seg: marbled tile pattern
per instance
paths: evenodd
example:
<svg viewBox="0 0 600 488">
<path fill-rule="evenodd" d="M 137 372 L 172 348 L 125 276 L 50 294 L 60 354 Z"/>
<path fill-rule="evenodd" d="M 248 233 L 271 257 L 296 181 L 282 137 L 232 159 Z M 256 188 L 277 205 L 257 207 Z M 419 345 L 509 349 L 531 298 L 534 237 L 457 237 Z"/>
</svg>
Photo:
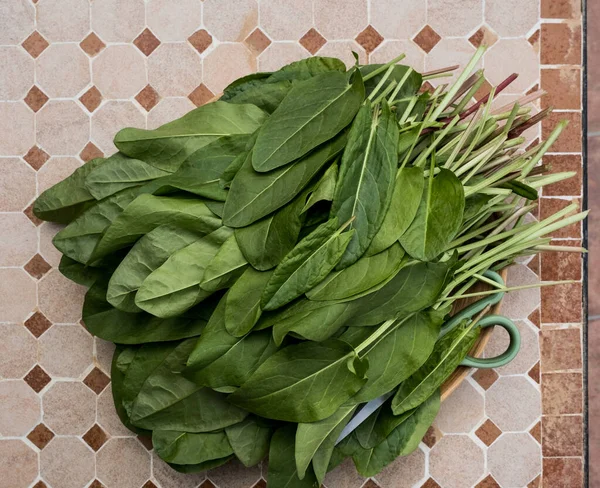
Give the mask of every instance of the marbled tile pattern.
<svg viewBox="0 0 600 488">
<path fill-rule="evenodd" d="M 56 270 L 60 256 L 50 243 L 59 226 L 37 220 L 30 210 L 35 196 L 93 157 L 114 152 L 112 136 L 122 126 L 155 128 L 216 96 L 233 79 L 257 70 L 269 70 L 312 54 L 337 56 L 352 64 L 351 49 L 365 62 L 385 62 L 402 51 L 417 70 L 429 70 L 466 62 L 480 43 L 490 46 L 481 64 L 486 68 L 486 91 L 515 70 L 520 76 L 497 102 L 503 105 L 540 86 L 548 92 L 540 107 L 554 106 L 555 113 L 540 130 L 526 132 L 530 141 L 548 133 L 556 121 L 567 118 L 571 123 L 545 160 L 556 171 L 576 171 L 579 177 L 546 189 L 539 205 L 539 218 L 581 198 L 581 14 L 578 0 L 0 0 L 0 339 L 0 486 L 8 488 L 196 488 L 264 488 L 265 466 L 246 469 L 234 463 L 207 473 L 185 476 L 170 470 L 152 451 L 148 440 L 132 436 L 119 422 L 112 403 L 108 377 L 113 346 L 89 335 L 80 322 L 84 289 L 68 281 Z M 328 475 L 327 488 L 472 487 L 582 487 L 582 308 L 581 283 L 516 293 L 506 298 L 504 312 L 516 320 L 525 342 L 517 361 L 496 371 L 480 371 L 472 374 L 443 406 L 439 417 L 416 452 L 391 464 L 373 480 L 361 479 L 348 461 Z M 565 252 L 520 264 L 509 270 L 510 285 L 561 279 L 582 280 L 581 258 Z M 581 226 L 573 226 L 555 234 L 556 244 L 580 246 Z M 491 356 L 504 349 L 506 338 L 498 332 L 486 352 Z"/>
</svg>

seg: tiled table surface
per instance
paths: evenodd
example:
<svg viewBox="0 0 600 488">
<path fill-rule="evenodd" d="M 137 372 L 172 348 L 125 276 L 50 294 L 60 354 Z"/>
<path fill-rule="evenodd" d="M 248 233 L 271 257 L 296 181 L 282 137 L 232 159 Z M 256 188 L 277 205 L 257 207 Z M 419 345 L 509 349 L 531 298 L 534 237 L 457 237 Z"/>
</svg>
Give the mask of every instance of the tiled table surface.
<svg viewBox="0 0 600 488">
<path fill-rule="evenodd" d="M 351 63 L 351 50 L 358 52 L 362 61 L 384 62 L 403 51 L 416 70 L 429 70 L 466 61 L 481 42 L 491 46 L 484 59 L 488 89 L 515 70 L 522 74 L 500 99 L 503 104 L 539 86 L 550 92 L 541 105 L 557 109 L 541 129 L 544 136 L 560 118 L 572 121 L 547 158 L 554 171 L 576 170 L 579 177 L 547 189 L 540 201 L 540 217 L 581 198 L 581 18 L 578 0 L 207 0 L 0 0 L 0 487 L 100 488 L 177 488 L 198 487 L 243 488 L 264 485 L 265 468 L 244 469 L 234 463 L 202 475 L 178 476 L 156 457 L 147 441 L 131 436 L 116 417 L 108 384 L 112 345 L 91 337 L 79 322 L 84 289 L 65 280 L 57 270 L 59 255 L 50 242 L 59 227 L 38 221 L 30 211 L 35 196 L 92 157 L 113 152 L 112 135 L 124 125 L 153 128 L 184 113 L 219 93 L 228 82 L 251 71 L 275 69 L 283 64 L 313 54 L 338 56 Z M 414 455 L 397 460 L 373 480 L 360 479 L 347 463 L 330 474 L 324 483 L 330 488 L 389 487 L 580 487 L 583 479 L 582 302 L 581 282 L 567 286 L 524 291 L 507 296 L 503 312 L 517 320 L 525 341 L 522 353 L 508 367 L 472 375 L 443 406 L 435 425 Z M 582 280 L 581 259 L 573 253 L 543 257 L 511 268 L 509 284 L 561 279 Z M 564 245 L 580 245 L 581 227 L 572 226 L 554 235 Z M 494 337 L 489 352 L 501 351 L 505 337 Z M 541 135 L 530 131 L 531 141 Z"/>
</svg>

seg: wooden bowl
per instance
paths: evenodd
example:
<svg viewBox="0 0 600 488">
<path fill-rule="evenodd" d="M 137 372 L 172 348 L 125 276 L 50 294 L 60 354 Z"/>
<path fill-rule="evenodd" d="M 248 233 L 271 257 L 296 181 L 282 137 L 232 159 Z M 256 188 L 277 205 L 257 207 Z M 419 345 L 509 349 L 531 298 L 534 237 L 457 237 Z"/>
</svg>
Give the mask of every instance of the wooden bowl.
<svg viewBox="0 0 600 488">
<path fill-rule="evenodd" d="M 459 366 L 441 386 L 441 400 L 443 401 L 451 395 L 468 375 L 471 368 L 467 367 Z M 488 327 L 483 329 L 479 337 L 468 355 L 475 357 L 480 357 L 491 337 L 494 327 Z M 481 297 L 473 297 L 460 300 L 453 306 L 453 312 L 461 310 L 470 304 L 478 300 Z M 482 291 L 491 289 L 490 285 L 479 282 L 470 289 L 470 292 Z M 484 313 L 499 314 L 501 309 L 502 301 L 484 311 Z M 500 274 L 505 283 L 507 276 L 507 269 L 503 269 Z"/>
</svg>

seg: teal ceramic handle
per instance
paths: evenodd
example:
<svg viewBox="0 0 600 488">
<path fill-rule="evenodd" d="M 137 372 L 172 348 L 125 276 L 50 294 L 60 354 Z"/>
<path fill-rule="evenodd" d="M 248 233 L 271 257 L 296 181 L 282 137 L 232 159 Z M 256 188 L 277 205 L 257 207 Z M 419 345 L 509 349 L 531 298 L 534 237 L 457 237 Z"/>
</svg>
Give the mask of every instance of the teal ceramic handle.
<svg viewBox="0 0 600 488">
<path fill-rule="evenodd" d="M 477 326 L 483 328 L 494 326 L 499 326 L 503 328 L 508 332 L 510 340 L 509 344 L 505 352 L 493 358 L 476 358 L 468 356 L 461 362 L 461 366 L 473 367 L 483 369 L 497 368 L 506 365 L 515 358 L 520 348 L 521 337 L 518 329 L 514 323 L 509 319 L 503 316 L 497 315 L 490 315 L 483 318 L 478 322 Z"/>
</svg>

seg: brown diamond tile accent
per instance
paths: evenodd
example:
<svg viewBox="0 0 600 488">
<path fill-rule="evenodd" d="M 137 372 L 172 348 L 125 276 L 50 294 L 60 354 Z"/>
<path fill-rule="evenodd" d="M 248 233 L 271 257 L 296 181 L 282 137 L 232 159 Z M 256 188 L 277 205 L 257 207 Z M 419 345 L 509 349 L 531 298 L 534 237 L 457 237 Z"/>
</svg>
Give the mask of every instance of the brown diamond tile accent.
<svg viewBox="0 0 600 488">
<path fill-rule="evenodd" d="M 247 46 L 257 55 L 263 52 L 271 43 L 270 39 L 257 27 L 244 41 Z"/>
<path fill-rule="evenodd" d="M 491 475 L 489 475 L 485 478 L 474 487 L 476 488 L 501 488 L 499 484 L 496 481 Z"/>
<path fill-rule="evenodd" d="M 79 99 L 89 112 L 93 112 L 100 105 L 102 100 L 102 96 L 99 90 L 94 86 L 93 86 L 80 97 Z"/>
<path fill-rule="evenodd" d="M 147 27 L 133 42 L 136 47 L 144 54 L 148 56 L 160 45 L 160 41 Z"/>
<path fill-rule="evenodd" d="M 432 478 L 428 478 L 422 486 L 421 484 L 421 488 L 441 488 L 441 486 Z"/>
<path fill-rule="evenodd" d="M 35 216 L 33 212 L 33 203 L 26 208 L 23 212 L 35 226 L 40 226 L 43 222 L 43 221 Z"/>
<path fill-rule="evenodd" d="M 478 369 L 472 376 L 475 381 L 483 388 L 486 390 L 490 388 L 495 382 L 499 376 L 494 370 L 490 369 Z"/>
<path fill-rule="evenodd" d="M 305 33 L 299 41 L 302 46 L 313 55 L 326 44 L 326 40 L 316 29 L 312 28 Z"/>
<path fill-rule="evenodd" d="M 153 449 L 152 439 L 151 436 L 147 435 L 138 435 L 137 440 L 149 451 Z"/>
<path fill-rule="evenodd" d="M 430 449 L 443 437 L 443 433 L 438 429 L 434 426 L 430 426 L 422 440 Z"/>
<path fill-rule="evenodd" d="M 98 158 L 104 157 L 104 153 L 91 142 L 88 142 L 79 155 L 81 159 L 85 162 L 87 162 L 93 159 Z"/>
<path fill-rule="evenodd" d="M 148 85 L 138 93 L 135 98 L 145 110 L 149 112 L 160 100 L 159 94 L 149 85 Z"/>
<path fill-rule="evenodd" d="M 528 320 L 532 322 L 536 327 L 540 328 L 541 321 L 540 310 L 541 309 L 537 308 L 528 316 Z"/>
<path fill-rule="evenodd" d="M 358 35 L 355 39 L 359 45 L 363 47 L 367 53 L 371 53 L 373 51 L 382 43 L 384 39 L 375 28 L 370 25 L 360 33 Z"/>
<path fill-rule="evenodd" d="M 23 158 L 30 166 L 36 170 L 40 169 L 50 157 L 46 152 L 37 146 L 33 146 L 27 153 Z"/>
<path fill-rule="evenodd" d="M 24 99 L 25 103 L 35 112 L 38 112 L 46 103 L 49 99 L 48 97 L 41 89 L 34 85 L 29 91 Z"/>
<path fill-rule="evenodd" d="M 540 270 L 540 261 L 539 254 L 537 254 L 527 263 L 527 267 L 531 269 L 535 274 L 539 276 Z"/>
<path fill-rule="evenodd" d="M 94 480 L 89 486 L 88 488 L 105 488 L 100 481 L 96 480 Z"/>
<path fill-rule="evenodd" d="M 529 432 L 532 437 L 540 444 L 541 444 L 541 434 L 542 436 L 541 427 L 541 422 L 537 422 L 530 430 Z"/>
<path fill-rule="evenodd" d="M 436 31 L 427 24 L 412 40 L 428 54 L 442 38 L 438 35 Z"/>
<path fill-rule="evenodd" d="M 28 439 L 41 450 L 52 440 L 55 435 L 51 430 L 42 423 L 39 423 L 27 436 Z"/>
<path fill-rule="evenodd" d="M 37 311 L 24 322 L 24 326 L 37 338 L 38 338 L 47 330 L 53 325 L 41 312 Z"/>
<path fill-rule="evenodd" d="M 528 38 L 528 42 L 537 50 L 539 49 L 540 33 L 540 30 L 538 29 Z"/>
<path fill-rule="evenodd" d="M 51 377 L 37 364 L 23 379 L 34 391 L 38 393 L 51 381 Z"/>
<path fill-rule="evenodd" d="M 488 27 L 483 24 L 469 39 L 469 41 L 473 46 L 477 48 L 484 44 L 488 47 L 491 47 L 499 39 L 495 32 Z"/>
<path fill-rule="evenodd" d="M 110 382 L 110 378 L 98 368 L 96 366 L 86 377 L 82 382 L 97 394 L 100 394 L 104 389 Z"/>
<path fill-rule="evenodd" d="M 476 431 L 475 433 L 480 440 L 485 443 L 488 447 L 501 435 L 502 431 L 488 418 Z"/>
<path fill-rule="evenodd" d="M 36 31 L 34 31 L 28 38 L 23 41 L 22 46 L 33 58 L 37 58 L 48 46 L 49 44 L 43 36 Z"/>
<path fill-rule="evenodd" d="M 155 484 L 150 480 L 149 480 L 141 487 L 144 488 L 158 488 L 156 484 Z"/>
<path fill-rule="evenodd" d="M 106 45 L 96 34 L 92 32 L 83 40 L 80 44 L 81 49 L 87 54 L 92 57 L 96 55 L 104 49 Z"/>
<path fill-rule="evenodd" d="M 47 488 L 47 486 L 43 481 L 39 481 L 32 487 L 35 488 Z"/>
<path fill-rule="evenodd" d="M 267 485 L 265 480 L 264 479 L 260 479 L 252 488 L 267 488 Z"/>
<path fill-rule="evenodd" d="M 535 382 L 539 384 L 540 382 L 540 363 L 539 361 L 529 370 L 528 374 Z"/>
<path fill-rule="evenodd" d="M 379 486 L 374 480 L 370 479 L 360 488 L 380 488 L 380 484 Z"/>
<path fill-rule="evenodd" d="M 537 476 L 535 479 L 530 482 L 527 486 L 527 488 L 540 488 L 541 484 L 541 476 Z"/>
<path fill-rule="evenodd" d="M 419 93 L 429 92 L 432 93 L 434 92 L 434 87 L 427 81 L 425 81 L 422 85 L 420 89 L 419 88 Z"/>
<path fill-rule="evenodd" d="M 46 262 L 40 254 L 36 254 L 23 268 L 33 277 L 39 279 L 45 275 L 51 268 L 51 265 Z"/>
<path fill-rule="evenodd" d="M 208 479 L 207 479 L 200 484 L 198 488 L 216 488 L 214 484 Z"/>
<path fill-rule="evenodd" d="M 204 84 L 200 84 L 197 88 L 188 95 L 188 98 L 198 107 L 206 103 L 211 100 L 214 96 L 211 90 L 207 88 Z"/>
<path fill-rule="evenodd" d="M 107 440 L 108 438 L 107 434 L 103 431 L 101 427 L 95 424 L 83 435 L 83 439 L 94 451 L 98 451 Z"/>
<path fill-rule="evenodd" d="M 213 39 L 210 33 L 203 29 L 197 31 L 188 38 L 188 40 L 193 47 L 200 53 L 203 53 L 212 43 Z"/>
</svg>

